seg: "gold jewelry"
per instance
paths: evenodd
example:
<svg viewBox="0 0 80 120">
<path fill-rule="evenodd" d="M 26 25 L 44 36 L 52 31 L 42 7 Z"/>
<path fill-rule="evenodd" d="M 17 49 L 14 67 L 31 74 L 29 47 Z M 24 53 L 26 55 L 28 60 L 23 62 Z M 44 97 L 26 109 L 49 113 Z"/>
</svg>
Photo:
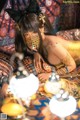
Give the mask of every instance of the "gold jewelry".
<svg viewBox="0 0 80 120">
<path fill-rule="evenodd" d="M 57 72 L 59 75 L 68 74 L 69 72 L 68 68 L 64 66 L 64 67 L 57 69 Z"/>
<path fill-rule="evenodd" d="M 41 14 L 39 16 L 39 20 L 43 22 L 44 25 L 45 22 L 45 15 Z"/>
</svg>

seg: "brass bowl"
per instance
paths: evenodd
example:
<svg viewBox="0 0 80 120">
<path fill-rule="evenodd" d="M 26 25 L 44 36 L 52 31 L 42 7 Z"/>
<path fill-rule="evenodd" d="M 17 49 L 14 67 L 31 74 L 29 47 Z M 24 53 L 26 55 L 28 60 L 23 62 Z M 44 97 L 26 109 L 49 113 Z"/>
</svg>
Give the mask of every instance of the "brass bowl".
<svg viewBox="0 0 80 120">
<path fill-rule="evenodd" d="M 9 103 L 2 105 L 1 110 L 1 112 L 7 114 L 9 116 L 18 116 L 23 114 L 24 111 L 25 113 L 26 109 L 26 108 L 21 106 L 20 104 L 16 103 L 9 102 Z"/>
</svg>

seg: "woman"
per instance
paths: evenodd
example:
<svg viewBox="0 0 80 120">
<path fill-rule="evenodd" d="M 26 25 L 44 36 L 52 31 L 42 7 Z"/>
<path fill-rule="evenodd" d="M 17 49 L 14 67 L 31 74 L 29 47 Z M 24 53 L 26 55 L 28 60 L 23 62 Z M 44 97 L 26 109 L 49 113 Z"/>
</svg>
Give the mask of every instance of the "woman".
<svg viewBox="0 0 80 120">
<path fill-rule="evenodd" d="M 16 38 L 16 42 L 18 46 L 19 47 L 16 47 L 18 51 L 23 52 L 23 50 L 26 46 L 28 48 L 26 49 L 32 53 L 33 53 L 34 57 L 34 62 L 36 70 L 39 68 L 40 70 L 44 63 L 44 61 L 50 65 L 51 66 L 55 66 L 56 69 L 59 74 L 63 75 L 67 73 L 72 72 L 76 67 L 76 61 L 79 57 L 80 55 L 79 50 L 80 52 L 80 41 L 75 41 L 77 42 L 71 41 L 67 41 L 57 36 L 50 35 L 46 33 L 45 35 L 44 32 L 44 28 L 45 24 L 47 27 L 48 23 L 46 21 L 46 17 L 41 14 L 40 13 L 39 18 L 36 14 L 32 13 L 29 13 L 31 14 L 25 14 L 21 17 L 20 15 L 20 20 L 18 17 L 18 27 L 17 31 L 21 36 L 22 39 L 18 39 L 19 37 L 19 35 L 17 39 Z M 38 74 L 39 78 L 42 79 L 47 79 L 50 75 L 51 73 L 45 75 L 45 73 L 41 73 L 43 72 L 41 70 Z M 13 19 L 15 19 L 11 13 L 11 10 L 7 10 L 7 12 L 11 15 Z M 23 42 L 23 47 L 22 45 Z M 21 41 L 21 45 L 20 43 Z"/>
<path fill-rule="evenodd" d="M 39 6 L 36 0 L 0 0 L 0 88 L 2 85 L 2 95 L 4 91 L 5 92 L 8 80 L 3 80 L 3 76 L 5 78 L 6 76 L 7 78 L 9 74 L 11 69 L 10 68 L 10 60 L 11 54 L 15 52 L 15 44 L 14 46 L 15 38 L 15 21 L 13 20 L 12 19 L 9 15 L 5 10 L 6 9 L 11 8 L 15 10 L 24 10 L 24 9 L 29 7 L 29 9 L 32 9 L 30 10 L 35 12 L 36 8 L 38 12 L 39 10 L 40 12 Z M 11 67 L 12 69 L 12 66 Z"/>
</svg>

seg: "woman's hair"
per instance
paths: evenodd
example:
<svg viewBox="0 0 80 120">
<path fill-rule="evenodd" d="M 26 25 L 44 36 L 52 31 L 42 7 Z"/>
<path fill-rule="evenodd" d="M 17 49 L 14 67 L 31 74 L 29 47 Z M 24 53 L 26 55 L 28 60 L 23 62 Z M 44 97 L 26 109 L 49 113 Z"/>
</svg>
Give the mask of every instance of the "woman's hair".
<svg viewBox="0 0 80 120">
<path fill-rule="evenodd" d="M 16 30 L 15 43 L 16 51 L 21 52 L 26 52 L 26 48 L 28 48 L 28 45 L 25 43 L 24 38 L 24 34 L 31 31 L 33 32 L 37 32 L 39 36 L 40 40 L 40 44 L 38 50 L 38 52 L 41 52 L 42 48 L 42 39 L 41 34 L 39 30 L 39 28 L 41 24 L 39 24 L 39 19 L 37 15 L 33 13 L 28 13 L 30 14 L 25 14 L 20 20 L 18 24 L 18 26 L 16 26 Z"/>
<path fill-rule="evenodd" d="M 45 19 L 44 28 L 44 34 L 50 35 L 54 35 L 55 34 L 54 31 L 53 27 L 49 20 L 47 15 L 46 14 L 42 14 L 45 16 L 44 21 Z"/>
<path fill-rule="evenodd" d="M 30 14 L 25 14 L 20 20 L 18 24 L 20 29 L 21 33 L 25 33 L 31 31 L 37 32 L 39 29 L 39 23 L 38 16 L 37 15 L 33 13 L 28 13 Z"/>
<path fill-rule="evenodd" d="M 5 5 L 7 1 L 8 0 L 0 0 L 0 14 Z"/>
<path fill-rule="evenodd" d="M 35 33 L 37 31 L 37 29 L 42 28 L 44 23 L 44 32 L 45 34 L 48 34 L 50 35 L 53 34 L 53 27 L 52 27 L 52 24 L 50 22 L 47 16 L 47 15 L 44 15 L 44 14 L 40 13 L 40 15 L 37 15 L 35 13 L 28 13 L 28 14 L 26 14 L 22 17 L 19 22 L 19 25 L 21 22 L 25 22 L 23 24 L 21 24 L 23 26 L 23 28 L 25 27 L 25 28 L 27 28 L 27 29 L 23 29 L 26 30 L 27 33 L 27 30 L 30 31 L 31 28 L 31 31 L 32 31 L 32 28 Z M 45 22 L 43 23 L 43 21 L 39 19 L 39 16 L 42 15 L 42 17 L 44 17 L 44 20 Z M 25 31 L 24 32 L 25 32 Z"/>
<path fill-rule="evenodd" d="M 15 51 L 17 52 L 21 52 L 25 53 L 26 49 L 26 46 L 23 40 L 23 38 L 21 34 L 21 32 L 17 26 L 16 28 L 15 41 Z"/>
</svg>

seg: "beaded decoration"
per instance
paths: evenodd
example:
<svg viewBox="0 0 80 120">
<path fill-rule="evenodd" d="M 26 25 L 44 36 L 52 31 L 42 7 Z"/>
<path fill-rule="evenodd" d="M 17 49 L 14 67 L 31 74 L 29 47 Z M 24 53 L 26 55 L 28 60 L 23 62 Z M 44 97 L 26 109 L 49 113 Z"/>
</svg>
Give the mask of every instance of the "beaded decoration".
<svg viewBox="0 0 80 120">
<path fill-rule="evenodd" d="M 30 35 L 32 36 L 27 39 L 26 39 L 25 35 L 26 37 L 26 33 L 24 36 L 25 37 L 25 41 L 29 49 L 30 48 L 32 50 L 37 51 L 39 48 L 40 43 L 40 39 L 38 34 L 32 35 Z"/>
</svg>

